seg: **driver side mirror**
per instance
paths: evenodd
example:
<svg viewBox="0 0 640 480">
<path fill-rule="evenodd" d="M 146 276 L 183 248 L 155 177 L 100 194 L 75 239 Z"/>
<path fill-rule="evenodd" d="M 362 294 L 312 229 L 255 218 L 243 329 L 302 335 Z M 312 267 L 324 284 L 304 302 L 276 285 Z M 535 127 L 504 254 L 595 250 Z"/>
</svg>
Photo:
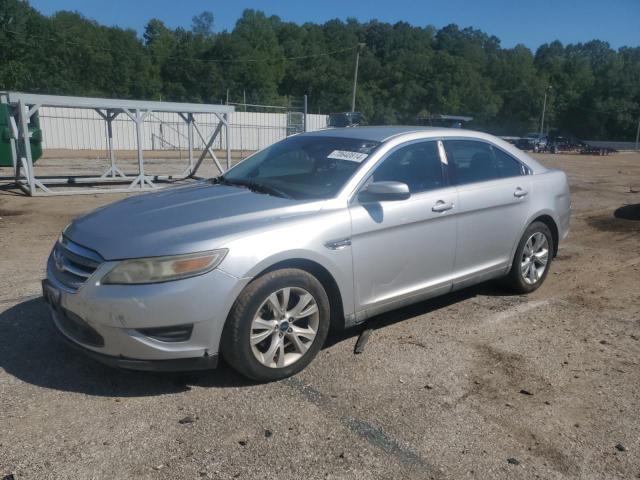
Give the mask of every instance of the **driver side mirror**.
<svg viewBox="0 0 640 480">
<path fill-rule="evenodd" d="M 369 184 L 359 192 L 358 197 L 359 201 L 363 203 L 386 201 L 404 200 L 410 198 L 410 191 L 408 186 L 406 183 L 394 181 L 381 181 L 377 182 L 373 182 Z"/>
</svg>

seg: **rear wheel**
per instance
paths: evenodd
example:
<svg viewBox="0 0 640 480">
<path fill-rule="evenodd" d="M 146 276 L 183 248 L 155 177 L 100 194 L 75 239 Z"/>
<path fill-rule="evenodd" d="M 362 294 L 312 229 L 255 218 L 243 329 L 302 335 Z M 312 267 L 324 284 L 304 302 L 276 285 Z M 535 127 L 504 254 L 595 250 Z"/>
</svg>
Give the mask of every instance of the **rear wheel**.
<svg viewBox="0 0 640 480">
<path fill-rule="evenodd" d="M 250 283 L 241 294 L 236 302 L 225 327 L 221 346 L 223 355 L 229 364 L 240 373 L 250 378 L 260 381 L 272 381 L 288 377 L 300 371 L 308 365 L 322 347 L 328 333 L 330 321 L 330 310 L 328 297 L 320 282 L 310 274 L 302 270 L 294 269 L 283 269 L 267 273 Z"/>
<path fill-rule="evenodd" d="M 554 248 L 552 235 L 547 225 L 541 222 L 534 222 L 527 228 L 520 241 L 513 262 L 510 273 L 505 279 L 506 286 L 519 293 L 529 293 L 539 288 L 546 278 L 552 259 Z"/>
</svg>

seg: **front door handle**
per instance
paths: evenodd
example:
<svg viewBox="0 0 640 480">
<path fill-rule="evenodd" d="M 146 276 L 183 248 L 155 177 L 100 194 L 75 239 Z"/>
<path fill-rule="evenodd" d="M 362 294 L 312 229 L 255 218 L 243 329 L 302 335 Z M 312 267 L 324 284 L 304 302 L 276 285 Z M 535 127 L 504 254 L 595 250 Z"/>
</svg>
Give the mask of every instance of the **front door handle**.
<svg viewBox="0 0 640 480">
<path fill-rule="evenodd" d="M 452 202 L 445 202 L 441 200 L 439 200 L 432 208 L 433 213 L 434 212 L 444 212 L 450 210 L 455 206 Z"/>
<path fill-rule="evenodd" d="M 527 195 L 528 193 L 528 191 L 524 190 L 520 187 L 517 187 L 514 193 L 514 196 L 518 198 L 521 198 Z"/>
</svg>

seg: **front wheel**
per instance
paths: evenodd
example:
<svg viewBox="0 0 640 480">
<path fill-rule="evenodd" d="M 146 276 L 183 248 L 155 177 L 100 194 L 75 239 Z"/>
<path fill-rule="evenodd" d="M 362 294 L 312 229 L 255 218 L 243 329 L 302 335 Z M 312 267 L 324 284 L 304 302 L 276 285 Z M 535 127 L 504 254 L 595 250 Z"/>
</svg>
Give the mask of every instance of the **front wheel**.
<svg viewBox="0 0 640 480">
<path fill-rule="evenodd" d="M 518 293 L 529 293 L 539 288 L 546 278 L 552 259 L 554 248 L 552 235 L 547 225 L 541 222 L 534 222 L 527 228 L 520 241 L 516 251 L 510 273 L 505 279 L 505 282 L 508 287 Z"/>
<path fill-rule="evenodd" d="M 267 273 L 251 282 L 240 295 L 233 308 L 224 330 L 221 347 L 224 358 L 239 373 L 258 381 L 273 381 L 291 376 L 305 368 L 316 355 L 326 340 L 330 323 L 330 309 L 328 297 L 321 283 L 308 272 L 297 269 L 283 269 Z"/>
</svg>

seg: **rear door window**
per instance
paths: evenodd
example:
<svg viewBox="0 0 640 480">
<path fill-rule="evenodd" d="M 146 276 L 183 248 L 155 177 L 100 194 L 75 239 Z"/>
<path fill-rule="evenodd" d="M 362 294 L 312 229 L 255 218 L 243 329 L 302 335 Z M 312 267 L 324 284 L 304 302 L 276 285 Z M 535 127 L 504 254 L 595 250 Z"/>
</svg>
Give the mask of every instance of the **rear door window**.
<svg viewBox="0 0 640 480">
<path fill-rule="evenodd" d="M 522 175 L 524 170 L 521 164 L 511 156 L 500 150 L 491 146 L 487 143 L 470 140 L 445 140 L 444 144 L 449 167 L 449 174 L 453 184 L 460 185 Z"/>
<path fill-rule="evenodd" d="M 487 181 L 500 178 L 500 174 L 495 164 L 494 158 L 492 150 L 488 144 L 481 142 L 466 140 L 445 140 L 444 144 L 448 162 L 451 179 L 454 184 L 459 185 L 477 182 Z"/>
</svg>

